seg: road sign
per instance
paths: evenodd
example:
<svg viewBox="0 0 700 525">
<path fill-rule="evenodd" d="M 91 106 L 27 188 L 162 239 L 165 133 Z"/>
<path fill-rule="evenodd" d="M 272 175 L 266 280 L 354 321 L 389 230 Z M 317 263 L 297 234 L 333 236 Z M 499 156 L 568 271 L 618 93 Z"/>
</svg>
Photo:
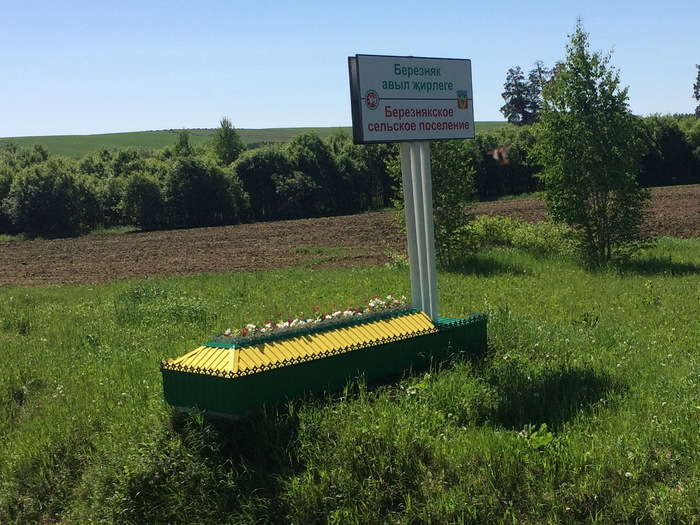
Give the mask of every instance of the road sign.
<svg viewBox="0 0 700 525">
<path fill-rule="evenodd" d="M 474 138 L 474 125 L 471 71 L 471 61 L 466 59 L 452 59 L 370 55 L 358 55 L 348 58 L 350 78 L 351 101 L 353 125 L 353 139 L 355 143 L 377 143 Z"/>
</svg>

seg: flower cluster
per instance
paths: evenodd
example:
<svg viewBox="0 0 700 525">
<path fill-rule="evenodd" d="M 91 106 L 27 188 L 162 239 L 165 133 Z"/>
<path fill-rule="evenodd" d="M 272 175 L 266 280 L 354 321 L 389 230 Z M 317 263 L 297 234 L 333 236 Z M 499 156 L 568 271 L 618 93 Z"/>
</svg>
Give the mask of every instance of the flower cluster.
<svg viewBox="0 0 700 525">
<path fill-rule="evenodd" d="M 397 297 L 393 294 L 389 294 L 384 299 L 376 296 L 367 302 L 365 307 L 357 307 L 351 306 L 342 310 L 335 308 L 327 313 L 321 313 L 319 305 L 313 308 L 313 316 L 307 316 L 301 315 L 295 318 L 289 318 L 281 321 L 282 314 L 276 314 L 280 319 L 276 322 L 268 321 L 259 325 L 250 323 L 243 328 L 235 330 L 229 328 L 225 332 L 214 337 L 213 341 L 227 343 L 242 343 L 256 336 L 265 336 L 292 329 L 307 329 L 323 324 L 329 324 L 335 322 L 340 322 L 361 316 L 365 316 L 388 311 L 409 308 L 405 296 Z"/>
</svg>

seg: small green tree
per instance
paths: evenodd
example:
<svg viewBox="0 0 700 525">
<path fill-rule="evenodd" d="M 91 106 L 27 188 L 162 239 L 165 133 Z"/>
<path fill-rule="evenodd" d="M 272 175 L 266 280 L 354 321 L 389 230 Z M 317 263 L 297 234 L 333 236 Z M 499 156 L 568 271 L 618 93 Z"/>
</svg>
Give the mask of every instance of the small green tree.
<svg viewBox="0 0 700 525">
<path fill-rule="evenodd" d="M 545 168 L 539 177 L 544 182 L 549 213 L 554 220 L 566 223 L 574 229 L 578 246 L 586 262 L 593 266 L 599 266 L 609 261 L 627 256 L 640 247 L 643 210 L 650 194 L 638 186 L 636 178 L 641 152 L 635 121 L 628 108 L 627 89 L 619 89 L 619 73 L 609 67 L 609 57 L 588 51 L 588 35 L 582 28 L 580 19 L 568 45 L 566 61 L 558 65 L 552 80 L 547 83 L 543 92 L 544 103 L 534 153 Z"/>
<path fill-rule="evenodd" d="M 174 144 L 173 149 L 175 156 L 184 157 L 190 156 L 194 154 L 194 149 L 191 144 L 189 138 L 189 133 L 185 128 L 179 132 L 177 142 Z"/>
<path fill-rule="evenodd" d="M 448 266 L 455 264 L 465 245 L 465 240 L 460 233 L 472 218 L 470 208 L 475 199 L 474 170 L 468 161 L 468 155 L 465 151 L 468 141 L 437 141 L 431 143 L 431 168 L 433 197 L 434 225 L 436 254 L 441 265 Z"/>
<path fill-rule="evenodd" d="M 245 150 L 245 146 L 239 134 L 228 118 L 222 118 L 220 122 L 220 127 L 216 132 L 213 142 L 213 148 L 217 159 L 222 165 L 227 166 L 234 162 L 240 155 Z"/>
<path fill-rule="evenodd" d="M 475 199 L 473 157 L 469 151 L 472 141 L 468 140 L 432 141 L 430 145 L 433 211 L 436 258 L 439 264 L 445 267 L 453 266 L 468 247 L 468 243 L 462 234 L 472 218 L 470 208 Z M 388 172 L 400 189 L 395 205 L 402 212 L 397 214 L 397 221 L 400 225 L 405 226 L 402 171 L 399 151 L 396 147 L 394 154 L 387 157 L 386 164 Z"/>
</svg>

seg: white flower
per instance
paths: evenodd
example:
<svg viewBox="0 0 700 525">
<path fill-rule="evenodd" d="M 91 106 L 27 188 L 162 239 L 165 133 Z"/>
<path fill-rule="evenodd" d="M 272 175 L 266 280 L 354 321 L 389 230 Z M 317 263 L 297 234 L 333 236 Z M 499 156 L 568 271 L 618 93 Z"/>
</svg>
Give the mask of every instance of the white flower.
<svg viewBox="0 0 700 525">
<path fill-rule="evenodd" d="M 348 308 L 344 310 L 334 310 L 330 313 L 322 314 L 319 313 L 317 317 L 304 320 L 300 317 L 276 324 L 268 320 L 260 326 L 250 323 L 236 335 L 244 336 L 249 334 L 270 332 L 276 330 L 282 330 L 287 328 L 300 327 L 309 324 L 315 324 L 343 317 L 362 316 L 366 311 L 377 310 L 384 310 L 399 307 L 407 301 L 404 295 L 400 300 L 395 298 L 393 294 L 389 294 L 386 301 L 376 296 L 371 300 L 367 302 L 369 308 L 363 309 Z M 234 332 L 228 328 L 223 335 L 228 336 L 232 336 Z M 313 308 L 315 312 L 320 308 L 317 306 Z M 283 314 L 276 314 L 280 317 Z"/>
<path fill-rule="evenodd" d="M 386 306 L 386 303 L 382 300 L 378 298 L 376 298 L 369 302 L 370 307 L 377 309 L 378 309 L 382 308 Z"/>
</svg>

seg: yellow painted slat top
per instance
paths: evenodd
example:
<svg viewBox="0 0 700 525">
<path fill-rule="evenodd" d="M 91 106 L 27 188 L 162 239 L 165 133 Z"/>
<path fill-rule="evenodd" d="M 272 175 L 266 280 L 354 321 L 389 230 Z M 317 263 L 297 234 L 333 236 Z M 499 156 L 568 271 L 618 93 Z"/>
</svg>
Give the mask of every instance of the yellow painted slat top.
<svg viewBox="0 0 700 525">
<path fill-rule="evenodd" d="M 218 376 L 235 377 L 346 352 L 375 345 L 383 342 L 403 339 L 437 331 L 436 327 L 429 317 L 422 311 L 413 311 L 398 316 L 380 319 L 349 326 L 344 326 L 314 333 L 303 333 L 280 339 L 243 347 L 225 348 L 210 346 L 201 346 L 178 358 L 169 360 L 163 364 L 163 368 Z"/>
</svg>

